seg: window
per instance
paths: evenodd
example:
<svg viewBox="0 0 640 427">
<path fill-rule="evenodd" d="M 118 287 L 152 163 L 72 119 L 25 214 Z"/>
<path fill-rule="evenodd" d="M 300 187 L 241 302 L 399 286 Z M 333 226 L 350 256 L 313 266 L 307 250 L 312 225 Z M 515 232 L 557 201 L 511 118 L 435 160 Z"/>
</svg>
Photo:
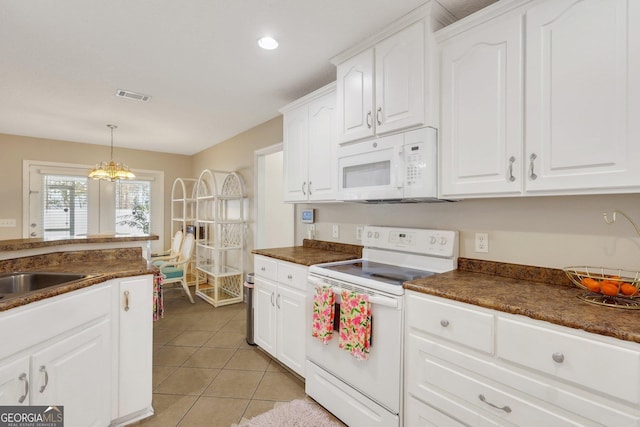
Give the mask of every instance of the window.
<svg viewBox="0 0 640 427">
<path fill-rule="evenodd" d="M 149 234 L 151 229 L 150 206 L 151 208 L 151 186 L 149 181 L 119 181 L 116 183 L 115 200 L 115 207 L 116 211 L 115 216 L 116 222 L 115 229 L 117 234 Z"/>
<path fill-rule="evenodd" d="M 62 238 L 72 238 L 76 236 L 104 234 L 156 234 L 161 238 L 151 243 L 151 251 L 159 251 L 163 249 L 164 220 L 164 173 L 160 171 L 135 171 L 137 180 L 112 182 L 96 181 L 86 177 L 90 166 L 25 160 L 23 166 L 23 237 Z"/>
<path fill-rule="evenodd" d="M 48 175 L 42 175 L 43 182 L 42 219 L 43 238 L 69 238 L 87 234 L 88 214 L 87 184 L 88 178 L 72 176 Z"/>
</svg>

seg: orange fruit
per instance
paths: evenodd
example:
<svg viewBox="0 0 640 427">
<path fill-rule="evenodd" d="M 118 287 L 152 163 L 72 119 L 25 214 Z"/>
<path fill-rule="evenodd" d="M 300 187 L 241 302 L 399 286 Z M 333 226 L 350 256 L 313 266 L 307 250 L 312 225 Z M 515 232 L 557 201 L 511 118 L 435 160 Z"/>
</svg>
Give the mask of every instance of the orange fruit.
<svg viewBox="0 0 640 427">
<path fill-rule="evenodd" d="M 639 291 L 634 285 L 628 283 L 624 283 L 620 286 L 620 290 L 624 295 L 631 296 L 637 295 Z"/>
<path fill-rule="evenodd" d="M 618 293 L 618 288 L 617 284 L 612 283 L 608 281 L 603 281 L 601 285 L 601 290 L 603 294 L 610 296 L 616 296 Z"/>
<path fill-rule="evenodd" d="M 600 292 L 601 288 L 601 286 L 599 282 L 591 278 L 587 277 L 586 277 L 581 280 L 581 284 L 587 288 L 592 292 L 596 292 L 596 293 Z"/>
</svg>

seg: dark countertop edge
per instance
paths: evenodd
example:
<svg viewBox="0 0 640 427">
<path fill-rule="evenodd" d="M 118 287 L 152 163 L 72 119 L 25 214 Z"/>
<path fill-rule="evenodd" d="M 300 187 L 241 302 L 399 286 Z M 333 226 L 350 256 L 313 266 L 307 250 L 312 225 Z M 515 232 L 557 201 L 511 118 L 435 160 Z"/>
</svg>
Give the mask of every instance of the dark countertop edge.
<svg viewBox="0 0 640 427">
<path fill-rule="evenodd" d="M 332 242 L 304 239 L 302 246 L 285 247 L 275 248 L 255 249 L 251 251 L 253 254 L 265 256 L 284 261 L 306 266 L 325 263 L 358 259 L 362 257 L 362 246 Z"/>
<path fill-rule="evenodd" d="M 4 311 L 26 305 L 33 302 L 39 301 L 102 283 L 112 279 L 152 274 L 157 270 L 154 268 L 142 269 L 122 270 L 115 272 L 100 274 L 89 274 L 89 277 L 76 281 L 54 286 L 5 300 L 0 300 L 0 313 Z"/>
<path fill-rule="evenodd" d="M 2 240 L 0 242 L 0 251 L 13 251 L 38 248 L 77 244 L 107 243 L 130 242 L 159 240 L 159 235 L 146 235 L 132 236 L 94 235 L 84 237 L 60 239 L 55 239 L 47 240 L 39 238 Z"/>
</svg>

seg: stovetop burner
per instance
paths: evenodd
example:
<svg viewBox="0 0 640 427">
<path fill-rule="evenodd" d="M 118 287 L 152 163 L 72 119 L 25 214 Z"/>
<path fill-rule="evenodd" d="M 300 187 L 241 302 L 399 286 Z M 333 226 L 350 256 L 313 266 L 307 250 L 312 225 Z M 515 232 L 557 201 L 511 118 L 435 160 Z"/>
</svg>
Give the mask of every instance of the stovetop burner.
<svg viewBox="0 0 640 427">
<path fill-rule="evenodd" d="M 354 262 L 323 266 L 326 269 L 362 278 L 374 280 L 393 285 L 401 286 L 404 282 L 434 275 L 435 273 L 428 271 L 404 267 L 365 260 L 359 260 Z"/>
</svg>

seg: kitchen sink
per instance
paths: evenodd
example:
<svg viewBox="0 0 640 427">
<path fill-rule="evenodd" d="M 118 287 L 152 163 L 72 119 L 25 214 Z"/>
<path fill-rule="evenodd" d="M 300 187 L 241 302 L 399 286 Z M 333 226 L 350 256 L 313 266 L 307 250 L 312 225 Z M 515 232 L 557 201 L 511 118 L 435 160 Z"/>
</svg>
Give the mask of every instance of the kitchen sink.
<svg viewBox="0 0 640 427">
<path fill-rule="evenodd" d="M 29 272 L 16 272 L 0 274 L 0 298 L 5 297 L 10 297 L 70 282 L 88 277 L 88 275 L 68 273 Z"/>
</svg>

